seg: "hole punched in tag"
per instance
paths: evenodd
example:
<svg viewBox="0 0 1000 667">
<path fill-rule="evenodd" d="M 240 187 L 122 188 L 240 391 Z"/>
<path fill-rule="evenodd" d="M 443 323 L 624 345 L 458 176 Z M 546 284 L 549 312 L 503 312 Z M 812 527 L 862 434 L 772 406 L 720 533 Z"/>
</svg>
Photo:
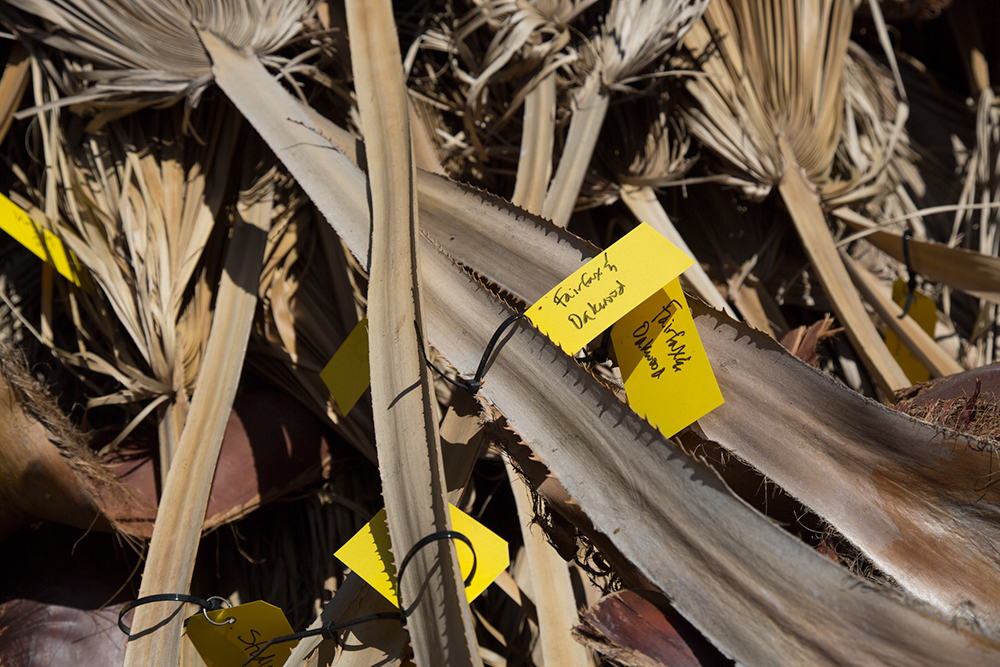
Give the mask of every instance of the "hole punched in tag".
<svg viewBox="0 0 1000 667">
<path fill-rule="evenodd" d="M 473 560 L 470 572 L 463 581 L 467 588 L 474 578 L 477 569 L 478 559 L 471 539 L 461 532 L 446 529 L 426 536 L 413 545 L 404 558 L 398 570 L 397 583 L 397 592 L 399 603 L 399 611 L 378 613 L 364 616 L 340 623 L 329 623 L 317 628 L 274 638 L 247 659 L 240 667 L 246 667 L 273 645 L 302 639 L 313 636 L 320 636 L 324 639 L 339 643 L 337 632 L 352 626 L 370 622 L 385 620 L 397 620 L 405 627 L 410 610 L 405 609 L 402 599 L 402 578 L 408 564 L 417 553 L 433 542 L 446 539 L 452 539 L 464 542 L 472 552 Z"/>
</svg>

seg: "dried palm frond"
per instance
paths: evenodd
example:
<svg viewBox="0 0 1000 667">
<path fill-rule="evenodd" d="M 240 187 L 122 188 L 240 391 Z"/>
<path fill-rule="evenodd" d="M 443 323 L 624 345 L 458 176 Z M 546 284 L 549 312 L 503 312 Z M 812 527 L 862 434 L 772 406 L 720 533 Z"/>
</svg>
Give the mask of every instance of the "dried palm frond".
<svg viewBox="0 0 1000 667">
<path fill-rule="evenodd" d="M 613 0 L 597 35 L 592 38 L 581 51 L 581 58 L 576 66 L 583 80 L 573 94 L 573 113 L 565 148 L 544 200 L 543 216 L 552 219 L 558 226 L 565 227 L 574 208 L 606 115 L 612 92 L 630 91 L 630 84 L 681 40 L 709 3 L 705 0 L 671 0 L 665 3 L 640 0 Z"/>
<path fill-rule="evenodd" d="M 766 192 L 776 185 L 821 282 L 857 351 L 887 398 L 910 383 L 877 332 L 849 278 L 833 242 L 819 198 L 853 191 L 877 177 L 889 159 L 895 142 L 884 143 L 882 160 L 866 169 L 850 161 L 850 154 L 840 149 L 845 122 L 844 64 L 848 51 L 852 10 L 847 0 L 728 0 L 711 3 L 702 20 L 688 35 L 686 42 L 691 54 L 709 76 L 690 78 L 685 86 L 696 103 L 683 111 L 692 133 L 757 192 Z M 872 124 L 883 124 L 879 116 Z"/>
<path fill-rule="evenodd" d="M 480 665 L 474 627 L 454 542 L 442 539 L 427 549 L 413 549 L 427 536 L 451 530 L 441 449 L 425 347 L 420 275 L 416 255 L 419 236 L 415 166 L 413 162 L 407 94 L 402 75 L 391 1 L 349 0 L 346 5 L 353 68 L 361 125 L 366 137 L 366 152 L 371 198 L 371 269 L 368 296 L 369 340 L 373 413 L 387 523 L 397 564 L 409 557 L 409 578 L 397 580 L 396 592 L 409 627 L 416 665 L 427 667 L 443 662 L 450 665 Z"/>
<path fill-rule="evenodd" d="M 519 108 L 521 99 L 531 95 L 536 86 L 543 86 L 547 89 L 554 85 L 556 69 L 568 62 L 567 58 L 557 56 L 570 42 L 570 23 L 596 0 L 540 0 L 524 3 L 507 0 L 479 0 L 476 7 L 465 16 L 455 32 L 454 41 L 456 54 L 452 58 L 452 68 L 458 78 L 468 83 L 464 120 L 466 135 L 482 158 L 486 156 L 477 128 L 483 105 L 483 97 L 486 87 L 491 81 L 505 79 L 503 71 L 515 57 L 519 57 L 509 76 L 517 82 L 518 87 L 504 114 L 505 118 Z M 481 63 L 475 62 L 475 56 L 465 43 L 469 35 L 485 24 L 495 31 Z M 461 60 L 474 66 L 479 73 L 474 76 L 463 71 Z"/>
<path fill-rule="evenodd" d="M 270 51 L 287 42 L 299 30 L 301 16 L 311 9 L 308 3 L 296 1 L 237 6 L 170 4 L 153 7 L 111 2 L 54 3 L 25 1 L 17 6 L 49 21 L 45 30 L 22 14 L 4 8 L 4 19 L 23 34 L 32 34 L 81 62 L 63 84 L 79 101 L 104 100 L 111 106 L 92 125 L 154 101 L 167 102 L 188 93 L 192 104 L 213 79 L 249 119 L 329 220 L 364 206 L 363 185 L 362 176 L 341 153 L 331 150 L 306 113 L 264 68 Z M 188 589 L 198 534 L 214 470 L 213 450 L 216 454 L 239 374 L 256 295 L 255 289 L 217 301 L 228 313 L 228 320 L 215 313 L 213 332 L 206 344 L 206 351 L 227 337 L 237 341 L 214 354 L 209 382 L 202 377 L 195 392 L 203 395 L 202 406 L 192 397 L 192 411 L 178 441 L 177 459 L 192 467 L 167 476 L 160 514 L 167 528 L 155 528 L 141 592 Z M 125 664 L 147 664 L 153 654 L 171 663 L 178 651 L 181 626 L 176 615 L 167 627 L 141 642 L 131 642 Z M 230 243 L 230 253 L 247 252 L 241 263 L 223 272 L 222 288 L 236 290 L 226 272 L 238 274 L 244 286 L 257 284 L 266 233 L 261 234 L 258 255 L 256 233 L 245 229 L 234 237 L 244 239 L 241 244 Z M 247 205 L 248 227 L 262 224 L 266 205 L 266 226 L 270 225 L 271 196 Z M 135 628 L 147 628 L 166 617 L 145 606 L 136 615 Z M 153 100 L 144 90 L 149 79 L 164 78 L 166 85 L 154 86 Z M 341 189 L 330 189 L 328 180 L 346 168 Z M 163 26 L 176 26 L 166 41 L 161 38 Z M 100 85 L 102 76 L 114 80 L 112 88 Z M 157 47 L 167 43 L 170 52 L 156 54 Z M 162 71 L 164 62 L 171 68 L 165 75 Z M 233 44 L 257 49 L 238 50 Z M 255 190 L 246 182 L 248 197 Z M 223 332 L 222 321 L 234 334 Z M 256 22 L 258 16 L 269 18 L 268 22 Z M 143 20 L 133 21 L 138 10 Z M 273 182 L 264 189 L 273 192 Z"/>
<path fill-rule="evenodd" d="M 271 155 L 261 150 L 259 143 L 249 147 L 244 165 L 232 236 L 227 247 L 211 329 L 205 347 L 205 358 L 184 427 L 178 439 L 176 459 L 167 477 L 142 580 L 139 596 L 152 595 L 165 590 L 187 590 L 190 584 L 200 533 L 197 529 L 204 515 L 226 424 L 236 394 L 257 302 L 256 292 L 267 235 L 271 222 L 276 169 Z M 147 606 L 138 608 L 133 620 L 133 627 L 149 628 L 161 623 L 165 626 L 140 642 L 130 641 L 124 665 L 144 665 L 157 658 L 172 664 L 178 659 L 183 618 L 173 610 Z"/>
<path fill-rule="evenodd" d="M 491 281 L 526 301 L 537 299 L 553 282 L 552 275 L 564 275 L 595 251 L 567 234 L 560 233 L 540 220 L 485 195 L 470 192 L 468 196 L 437 198 L 432 206 L 421 207 L 427 213 L 432 208 L 426 229 L 434 229 L 432 235 L 440 245 L 448 248 L 460 262 L 476 269 Z M 596 471 L 605 471 L 610 460 L 601 456 L 601 462 L 591 461 L 574 470 L 578 455 L 590 455 L 588 448 L 564 447 L 566 423 L 574 423 L 583 415 L 601 415 L 603 408 L 614 404 L 602 404 L 585 409 L 566 408 L 574 417 L 551 418 L 559 409 L 550 401 L 552 388 L 562 387 L 565 373 L 575 373 L 573 363 L 556 352 L 546 352 L 544 339 L 533 331 L 518 331 L 507 345 L 526 346 L 539 354 L 536 364 L 532 352 L 518 353 L 515 361 L 497 363 L 491 372 L 501 374 L 491 377 L 486 393 L 507 414 L 512 426 L 521 430 L 529 421 L 543 428 L 552 428 L 552 435 L 532 437 L 532 446 L 542 453 L 542 457 L 550 466 L 555 459 L 568 466 L 559 471 L 552 470 L 563 481 L 571 479 L 591 479 Z M 486 293 L 478 283 L 468 281 L 466 289 L 444 279 L 456 270 L 451 258 L 436 259 L 434 247 L 429 242 L 421 245 L 421 270 L 434 277 L 425 280 L 424 287 L 433 291 L 430 300 L 435 315 L 428 321 L 434 334 L 431 340 L 461 370 L 467 371 L 477 364 L 481 347 L 507 309 L 495 302 L 481 308 L 476 303 Z M 749 397 L 761 391 L 759 379 L 769 375 L 763 370 L 745 375 L 738 365 L 729 370 L 733 384 L 727 392 L 727 396 L 745 396 L 740 402 L 740 425 L 724 420 L 719 432 L 731 427 L 753 435 L 754 446 L 766 451 L 773 448 L 774 440 L 766 436 L 769 420 L 748 416 L 757 400 Z M 774 342 L 765 344 L 764 339 L 751 334 L 750 330 L 738 327 L 739 337 L 750 335 L 755 342 L 751 344 L 734 342 L 732 332 L 733 323 L 719 326 L 717 317 L 699 318 L 703 339 L 712 340 L 714 357 L 729 358 L 731 354 L 746 355 L 748 361 L 763 348 L 780 355 Z M 818 377 L 810 369 L 807 383 L 822 382 L 822 386 L 836 393 L 839 401 L 847 401 L 855 407 L 841 409 L 838 414 L 847 422 L 839 433 L 850 441 L 855 437 L 848 434 L 855 427 L 853 420 L 859 404 L 872 413 L 871 418 L 877 420 L 892 414 L 860 400 L 849 391 Z M 631 531 L 614 532 L 614 528 L 629 511 L 607 510 L 607 499 L 597 500 L 591 505 L 577 497 L 577 493 L 592 494 L 595 488 L 581 481 L 574 495 L 590 517 L 598 515 L 608 524 L 603 533 L 618 536 L 611 539 L 620 544 L 627 542 Z M 873 548 L 879 545 L 880 524 L 865 521 L 866 511 L 854 507 L 838 509 L 838 521 L 852 522 L 863 532 L 868 531 Z M 732 594 L 720 595 L 726 604 L 705 616 L 699 625 L 717 641 L 728 642 L 712 630 L 731 607 Z M 363 219 L 345 218 L 338 219 L 338 231 L 355 248 L 366 225 Z M 738 614 L 739 620 L 732 627 L 739 637 L 745 638 L 762 651 L 774 651 L 774 643 L 757 644 L 763 636 L 774 637 L 765 631 L 763 635 L 751 632 L 748 639 L 746 624 L 747 614 Z M 633 561 L 647 566 L 651 561 L 642 555 L 651 535 L 648 524 L 644 522 L 640 537 L 629 547 Z M 850 645 L 861 652 L 870 651 L 882 656 L 888 648 L 882 643 L 878 647 L 868 644 L 863 648 L 853 638 L 867 642 L 869 638 L 863 630 L 846 630 L 852 637 Z M 570 400 L 570 394 L 575 397 L 591 395 L 589 389 L 581 393 L 577 385 L 592 381 L 581 376 L 578 380 L 574 375 L 574 388 L 558 400 Z M 803 634 L 811 636 L 807 643 L 827 635 L 830 626 L 824 623 L 810 630 L 803 628 Z M 821 430 L 810 430 L 815 434 L 815 444 L 820 448 L 837 447 Z M 665 576 L 658 584 L 673 595 L 676 570 Z M 916 429 L 916 439 L 926 442 L 929 436 L 922 426 L 907 421 L 908 428 Z M 899 648 L 910 656 L 920 656 L 932 648 L 928 646 Z M 878 601 L 879 611 L 868 610 L 859 613 L 896 614 L 899 608 L 882 606 Z M 736 533 L 747 534 L 730 528 L 713 531 L 711 535 L 730 537 Z M 621 426 L 620 417 L 616 412 L 609 420 L 619 426 L 611 427 L 607 437 L 614 438 L 613 431 Z M 607 456 L 616 461 L 623 455 L 618 442 Z M 907 639 L 894 639 L 889 643 L 898 648 L 915 637 L 911 634 Z M 788 638 L 787 629 L 792 622 L 780 621 L 781 637 Z M 623 464 L 630 471 L 621 475 L 632 480 L 636 472 L 632 464 Z M 825 500 L 856 501 L 841 494 L 835 498 L 827 494 Z M 831 576 L 830 581 L 843 581 L 843 571 L 821 577 Z M 973 460 L 978 456 L 987 459 L 990 453 L 970 450 Z M 594 417 L 586 426 L 592 430 L 603 417 Z M 668 553 L 670 541 L 665 541 L 657 553 Z M 336 616 L 347 611 L 346 602 L 337 606 Z M 786 567 L 779 577 L 784 586 L 788 581 Z M 794 464 L 794 457 L 783 457 L 779 463 Z M 680 563 L 702 562 L 699 558 L 682 559 Z M 459 338 L 452 334 L 454 326 L 464 332 Z M 685 462 L 683 476 L 691 473 L 690 464 Z M 783 551 L 781 562 L 787 566 L 788 551 Z M 737 651 L 755 650 L 743 643 Z M 912 526 L 919 528 L 921 519 L 914 517 Z M 727 512 L 714 511 L 712 516 L 731 515 Z M 620 487 L 620 483 L 608 480 L 609 487 Z M 648 452 L 660 451 L 653 446 L 642 459 L 648 461 Z M 704 604 L 704 596 L 699 596 L 695 606 Z M 590 436 L 580 434 L 580 441 L 590 441 Z M 830 622 L 838 623 L 845 617 L 841 614 Z M 758 364 L 770 363 L 769 358 L 756 360 Z M 635 436 L 630 431 L 626 439 L 633 443 Z M 523 336 L 523 344 L 512 343 L 519 336 Z M 870 447 L 878 444 L 866 442 L 857 446 Z M 654 484 L 658 494 L 662 492 L 662 484 Z M 518 258 L 517 262 L 505 261 L 506 256 Z M 530 390 L 525 383 L 540 382 Z M 961 549 L 965 542 L 956 542 L 954 547 Z M 932 632 L 931 627 L 943 627 L 932 624 L 923 628 Z M 824 468 L 811 466 L 812 473 Z M 926 658 L 911 657 L 904 660 L 922 660 Z M 771 571 L 762 565 L 758 572 Z M 839 584 L 833 584 L 838 591 L 844 591 Z M 500 353 L 513 352 L 512 346 Z M 902 563 L 902 572 L 906 572 L 907 564 Z M 455 324 L 454 318 L 460 318 L 461 324 Z M 758 534 L 756 525 L 750 534 Z M 504 253 L 498 253 L 497 248 L 505 248 Z M 921 586 L 922 582 L 914 582 L 915 588 Z M 812 618 L 813 612 L 802 612 Z M 537 405 L 539 401 L 546 401 L 544 406 Z M 740 553 L 759 551 L 755 548 Z M 934 585 L 948 584 L 939 580 Z M 436 181 L 445 181 L 437 177 L 430 177 Z M 449 230 L 462 231 L 450 235 Z M 299 645 L 305 653 L 310 649 Z M 625 485 L 634 492 L 635 486 Z M 936 638 L 934 645 L 942 646 Z M 496 400 L 501 393 L 504 400 Z M 563 366 L 558 359 L 568 362 Z M 722 381 L 731 378 L 722 375 Z M 425 193 L 431 192 L 428 184 Z M 885 452 L 890 459 L 893 453 Z M 711 504 L 717 511 L 719 505 Z M 788 442 L 796 442 L 790 436 Z M 879 502 L 869 496 L 871 502 Z M 714 556 L 708 559 L 717 562 Z M 904 623 L 910 623 L 897 616 Z"/>
<path fill-rule="evenodd" d="M 221 108 L 188 120 L 211 141 L 202 145 L 182 133 L 180 112 L 149 112 L 141 117 L 109 124 L 103 134 L 82 140 L 65 137 L 53 110 L 49 123 L 58 141 L 45 143 L 48 168 L 39 189 L 50 194 L 43 204 L 53 229 L 78 256 L 100 290 L 71 292 L 77 339 L 74 350 L 62 350 L 49 335 L 43 339 L 66 363 L 113 377 L 124 385 L 117 393 L 90 399 L 90 406 L 147 402 L 141 416 L 159 408 L 162 470 L 164 475 L 174 454 L 201 363 L 211 308 L 211 290 L 207 283 L 219 270 L 202 260 L 202 253 L 220 218 L 239 126 L 237 117 Z"/>
<path fill-rule="evenodd" d="M 794 661 L 806 655 L 816 664 L 874 660 L 933 663 L 944 654 L 928 660 L 926 651 L 938 651 L 953 629 L 946 621 L 937 621 L 871 590 L 849 602 L 856 587 L 842 585 L 849 575 L 768 524 L 768 538 L 757 546 L 738 549 L 739 556 L 721 557 L 723 541 L 761 538 L 765 521 L 749 527 L 750 516 L 744 504 L 738 519 L 735 506 L 720 499 L 730 492 L 700 473 L 701 464 L 663 449 L 669 443 L 658 438 L 595 381 L 529 326 L 518 326 L 500 354 L 508 362 L 496 364 L 483 394 L 509 417 L 510 423 L 561 481 L 598 530 L 605 535 L 725 653 L 742 662 L 767 662 L 779 653 Z M 476 350 L 509 310 L 488 298 L 476 283 L 458 274 L 456 281 L 468 281 L 463 298 L 442 279 L 426 282 L 441 289 L 428 298 L 428 310 L 436 315 L 428 322 L 443 323 L 451 317 L 461 317 L 467 334 L 477 330 L 476 337 L 451 337 L 436 325 L 430 330 L 446 355 L 465 373 L 475 364 Z M 912 630 L 885 642 L 858 626 L 847 628 L 866 616 L 873 622 L 884 613 L 895 619 L 879 627 L 897 629 L 917 623 Z M 790 598 L 776 591 L 798 576 L 806 576 L 816 596 L 793 595 L 797 602 L 810 607 L 788 615 Z M 663 494 L 675 484 L 662 484 L 666 474 L 684 486 L 684 499 L 660 511 Z M 507 276 L 520 284 L 519 292 L 529 301 L 546 289 L 526 276 Z M 433 263 L 430 256 L 421 266 L 440 275 L 458 271 L 446 256 Z M 761 554 L 765 543 L 782 552 L 774 559 L 747 566 L 748 554 Z M 727 584 L 712 581 L 720 570 L 746 564 L 749 571 L 726 578 Z M 781 604 L 766 603 L 767 611 L 756 612 L 762 589 L 784 598 Z M 565 442 L 614 442 L 609 447 L 566 447 Z M 700 516 L 697 538 L 683 526 L 695 514 Z M 728 525 L 701 532 L 709 516 Z M 545 376 L 573 376 L 572 382 L 556 381 L 540 383 Z M 657 558 L 648 558 L 651 540 L 657 540 Z M 718 334 L 733 343 L 730 330 Z M 750 570 L 755 582 L 744 589 Z M 668 460 L 676 462 L 677 470 L 669 472 Z M 569 259 L 573 253 L 563 251 L 558 256 Z M 635 466 L 635 457 L 641 457 L 645 465 Z M 835 648 L 826 642 L 836 634 Z M 976 660 L 972 652 L 961 660 Z M 593 484 L 596 474 L 605 482 Z M 658 530 L 650 530 L 652 516 Z M 776 586 L 764 582 L 773 576 Z M 578 435 L 566 433 L 571 426 Z"/>
<path fill-rule="evenodd" d="M 595 177 L 586 182 L 577 205 L 590 198 L 594 203 L 609 204 L 619 197 L 639 221 L 648 223 L 696 261 L 683 275 L 685 280 L 701 298 L 714 307 L 735 316 L 731 308 L 700 264 L 699 260 L 679 233 L 658 199 L 655 189 L 680 180 L 697 159 L 691 155 L 691 138 L 680 118 L 667 113 L 668 98 L 662 95 L 653 95 L 620 107 L 612 106 L 609 121 L 602 132 L 600 146 L 606 147 L 596 152 L 595 162 L 599 169 L 591 172 Z"/>
<path fill-rule="evenodd" d="M 744 662 L 765 662 L 779 652 L 786 657 L 809 655 L 811 661 L 895 660 L 906 663 L 991 660 L 977 651 L 996 651 L 993 641 L 964 629 L 962 639 L 954 639 L 955 629 L 929 612 L 898 603 L 878 592 L 843 585 L 847 574 L 786 535 L 731 496 L 712 474 L 703 474 L 700 466 L 632 417 L 626 407 L 529 326 L 517 327 L 503 349 L 483 391 L 560 479 L 597 530 L 604 534 L 727 653 Z M 509 311 L 427 241 L 419 245 L 432 341 L 460 371 L 468 372 L 477 365 L 484 343 Z M 530 272 L 502 264 L 487 277 L 527 301 L 537 299 L 549 286 L 548 270 L 555 264 L 563 274 L 595 253 L 575 247 L 571 238 L 536 218 L 483 203 L 478 222 L 503 218 L 520 232 L 497 234 L 490 250 L 515 247 L 535 258 Z M 732 324 L 721 325 L 712 317 L 699 317 L 702 335 L 721 347 L 713 354 L 753 357 L 766 339 L 754 338 L 754 344 L 733 341 Z M 683 499 L 655 513 L 657 530 L 650 530 L 650 513 L 663 503 L 664 479 L 668 474 L 682 490 Z M 738 363 L 729 372 L 752 393 L 764 371 L 744 375 Z M 365 220 L 341 218 L 337 229 L 349 239 L 365 228 Z M 882 416 L 893 414 L 861 400 L 845 389 L 832 389 Z M 766 430 L 768 421 L 759 416 L 743 425 Z M 343 601 L 333 618 L 360 609 Z M 876 622 L 890 634 L 875 637 L 866 629 Z M 782 604 L 761 603 L 761 590 L 768 590 L 767 600 L 782 599 Z M 748 565 L 747 554 L 772 553 Z M 837 387 L 808 370 L 810 380 Z M 801 585 L 809 585 L 816 596 L 801 596 Z M 592 447 L 567 447 L 566 442 L 589 442 Z M 300 657 L 311 649 L 305 641 L 296 649 Z M 647 557 L 651 539 L 660 558 Z M 855 511 L 852 518 L 864 524 L 865 511 Z M 977 648 L 955 657 L 972 640 Z M 749 329 L 738 327 L 739 339 L 750 334 Z M 849 419 L 854 413 L 846 409 L 838 413 Z M 592 484 L 595 475 L 603 475 L 601 484 Z M 906 422 L 924 435 L 923 426 Z M 463 254 L 462 263 L 477 265 Z M 798 576 L 810 583 L 797 585 Z M 773 341 L 767 348 L 777 354 Z"/>
<path fill-rule="evenodd" d="M 282 2 L 251 0 L 239 12 L 222 10 L 210 1 L 149 3 L 114 0 L 74 0 L 70 2 L 55 2 L 47 0 L 15 0 L 8 5 L 48 21 L 49 26 L 37 27 L 25 21 L 23 16 L 8 8 L 1 15 L 20 32 L 65 53 L 64 77 L 59 81 L 63 95 L 54 105 L 102 110 L 101 120 L 129 113 L 147 105 L 169 105 L 185 98 L 189 107 L 195 106 L 213 79 L 211 58 L 200 45 L 197 27 L 222 36 L 234 47 L 257 54 L 269 66 L 279 70 L 288 60 L 273 54 L 299 32 L 302 20 L 310 10 L 313 0 L 289 0 Z"/>
<path fill-rule="evenodd" d="M 68 296 L 76 327 L 76 350 L 55 350 L 66 362 L 117 378 L 125 387 L 115 394 L 91 400 L 93 405 L 154 399 L 132 420 L 134 426 L 159 406 L 162 469 L 166 476 L 157 534 L 142 585 L 147 592 L 187 588 L 209 491 L 186 486 L 211 480 L 238 382 L 249 328 L 255 312 L 256 286 L 269 216 L 275 173 L 266 169 L 256 185 L 248 179 L 227 253 L 229 257 L 218 292 L 209 286 L 220 279 L 201 256 L 210 239 L 225 241 L 226 225 L 217 223 L 230 186 L 229 175 L 239 130 L 239 120 L 224 105 L 186 119 L 209 140 L 200 144 L 178 129 L 185 121 L 181 110 L 143 113 L 141 117 L 107 123 L 103 136 L 91 136 L 80 142 L 63 138 L 56 104 L 40 115 L 41 132 L 53 135 L 44 144 L 47 169 L 41 184 L 47 216 L 35 210 L 36 218 L 48 221 L 87 267 L 95 285 L 94 293 L 70 290 Z M 176 655 L 180 643 L 169 632 L 133 647 L 128 654 L 143 665 L 152 654 Z M 160 618 L 151 610 L 141 610 L 136 622 L 155 624 Z M 262 227 L 255 235 L 241 231 L 245 218 Z M 254 170 L 252 147 L 244 154 Z M 42 334 L 47 343 L 55 349 L 53 337 Z M 180 472 L 169 472 L 166 465 L 174 463 Z M 45 91 L 55 96 L 54 85 Z M 218 298 L 213 312 L 213 291 Z"/>
<path fill-rule="evenodd" d="M 77 106 L 91 104 L 93 109 L 107 108 L 89 125 L 92 129 L 107 119 L 153 103 L 168 104 L 185 96 L 193 106 L 211 82 L 217 83 L 260 134 L 328 219 L 359 202 L 328 187 L 328 175 L 348 167 L 348 159 L 325 143 L 309 117 L 267 71 L 266 66 L 302 66 L 271 54 L 294 38 L 313 9 L 310 0 L 255 1 L 248 5 L 217 7 L 215 3 L 171 3 L 156 5 L 127 3 L 116 0 L 72 0 L 58 3 L 50 0 L 22 0 L 16 6 L 20 11 L 4 9 L 0 17 L 16 30 L 62 52 L 69 65 L 60 84 Z M 38 18 L 47 21 L 45 28 L 37 26 Z M 44 105 L 24 112 L 37 113 Z M 279 75 L 288 77 L 286 69 L 279 69 Z M 52 104 L 62 105 L 65 96 Z"/>
<path fill-rule="evenodd" d="M 990 445 L 907 418 L 867 400 L 789 356 L 772 339 L 694 304 L 698 329 L 711 359 L 742 360 L 716 376 L 728 402 L 699 421 L 700 428 L 814 509 L 873 558 L 875 562 L 909 592 L 954 615 L 971 616 L 989 628 L 997 628 L 998 606 L 992 592 L 996 586 L 996 556 L 974 546 L 993 539 L 997 528 L 980 504 L 997 502 L 991 463 L 997 454 Z M 549 284 L 548 271 L 556 264 L 565 272 L 581 264 L 580 251 L 550 231 L 547 236 L 536 229 L 542 222 L 523 216 L 510 221 L 512 229 L 496 237 L 496 245 L 520 245 L 532 237 L 533 271 L 494 268 L 487 278 L 528 302 L 538 299 Z M 480 317 L 502 318 L 502 307 L 494 303 L 495 315 L 477 311 L 471 294 L 459 302 L 451 290 L 435 301 L 436 322 L 444 321 L 446 311 L 460 313 L 468 333 Z M 511 390 L 508 407 L 496 398 L 500 381 L 494 377 L 486 392 L 522 436 L 525 418 L 512 402 L 534 403 L 546 391 Z M 461 371 L 476 364 L 475 344 L 464 338 L 435 343 Z M 541 438 L 529 444 L 567 488 L 573 476 L 558 472 L 552 463 L 567 449 Z M 531 352 L 492 369 L 517 378 L 545 376 L 543 369 L 525 373 Z M 556 368 L 555 373 L 574 372 L 572 363 L 539 351 L 542 368 Z M 476 253 L 457 244 L 449 246 L 464 264 Z M 524 345 L 540 351 L 545 345 L 537 335 L 526 336 Z M 577 494 L 593 490 L 588 481 L 570 493 L 583 506 Z M 820 412 L 800 408 L 802 403 L 827 406 Z M 638 555 L 632 562 L 642 569 L 650 560 Z M 501 217 L 504 213 L 483 210 L 483 219 Z M 592 479 L 597 465 L 575 479 Z M 492 321 L 481 326 L 484 338 L 492 331 Z M 872 466 L 884 477 L 872 483 Z M 785 434 L 775 440 L 776 428 Z M 910 545 L 937 545 L 911 549 Z M 907 536 L 900 543 L 898 530 Z M 772 407 L 761 411 L 763 401 Z"/>
</svg>

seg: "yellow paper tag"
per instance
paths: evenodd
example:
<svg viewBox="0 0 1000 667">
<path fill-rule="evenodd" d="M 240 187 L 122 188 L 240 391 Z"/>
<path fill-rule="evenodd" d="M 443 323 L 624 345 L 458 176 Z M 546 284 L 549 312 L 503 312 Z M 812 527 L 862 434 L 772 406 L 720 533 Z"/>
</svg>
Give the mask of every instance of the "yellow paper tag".
<svg viewBox="0 0 1000 667">
<path fill-rule="evenodd" d="M 323 370 L 320 376 L 330 391 L 344 415 L 347 415 L 370 384 L 369 350 L 367 324 L 367 318 L 363 318 L 345 340 Z"/>
<path fill-rule="evenodd" d="M 629 406 L 667 437 L 671 437 L 724 402 L 686 301 L 679 279 L 675 279 L 664 288 L 658 291 L 619 321 L 611 330 L 611 339 L 624 382 Z"/>
<path fill-rule="evenodd" d="M 81 286 L 82 268 L 74 254 L 66 249 L 60 239 L 52 233 L 37 226 L 26 213 L 5 196 L 0 193 L 0 227 L 26 248 L 41 259 L 52 266 L 62 275 L 75 285 Z"/>
<path fill-rule="evenodd" d="M 336 552 L 335 556 L 349 567 L 393 604 L 398 606 L 396 571 L 388 531 L 385 509 L 382 509 L 374 518 Z M 484 591 L 488 586 L 509 564 L 508 545 L 504 540 L 471 517 L 449 504 L 452 529 L 467 536 L 474 546 L 476 558 L 476 572 L 466 589 L 467 600 L 471 601 Z M 469 574 L 473 562 L 473 554 L 466 543 L 454 539 L 463 579 Z"/>
<path fill-rule="evenodd" d="M 915 384 L 928 381 L 930 377 L 930 373 L 891 329 L 887 327 L 885 335 L 886 345 L 892 355 L 897 361 L 909 380 Z M 908 315 L 913 318 L 927 334 L 933 336 L 937 318 L 936 304 L 933 299 L 919 292 L 915 292 L 915 298 Z M 897 278 L 893 287 L 893 299 L 900 307 L 904 306 L 908 289 L 907 283 Z"/>
<path fill-rule="evenodd" d="M 281 609 L 263 601 L 256 601 L 207 613 L 208 619 L 225 625 L 213 625 L 200 613 L 188 619 L 185 632 L 208 667 L 238 667 L 274 638 L 292 634 L 292 629 Z M 250 664 L 261 667 L 277 667 L 284 664 L 298 640 L 271 646 Z M 226 619 L 236 619 L 232 622 L 225 623 Z"/>
<path fill-rule="evenodd" d="M 563 281 L 528 309 L 525 314 L 534 325 L 569 354 L 573 354 L 693 264 L 693 260 L 646 223 L 642 223 L 629 233 Z"/>
</svg>

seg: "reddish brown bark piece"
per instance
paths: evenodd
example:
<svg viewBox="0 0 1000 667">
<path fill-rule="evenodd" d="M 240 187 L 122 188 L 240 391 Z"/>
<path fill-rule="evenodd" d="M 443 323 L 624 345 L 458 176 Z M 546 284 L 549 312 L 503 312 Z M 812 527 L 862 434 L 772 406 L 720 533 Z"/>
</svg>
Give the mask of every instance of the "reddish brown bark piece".
<svg viewBox="0 0 1000 667">
<path fill-rule="evenodd" d="M 0 472 L 4 473 L 0 491 L 0 542 L 31 519 L 44 519 L 85 529 L 110 530 L 111 523 L 129 535 L 149 539 L 155 518 L 159 489 L 155 438 L 140 427 L 118 450 L 104 461 L 104 470 L 88 457 L 80 444 L 74 449 L 52 444 L 57 438 L 42 422 L 25 414 L 5 383 L 0 380 Z M 295 400 L 279 393 L 248 393 L 237 398 L 227 426 L 203 525 L 204 532 L 247 515 L 260 506 L 321 480 L 339 443 L 330 441 L 321 421 Z M 115 484 L 90 484 L 73 467 L 101 472 Z"/>
<path fill-rule="evenodd" d="M 261 505 L 321 480 L 324 468 L 331 462 L 331 448 L 319 420 L 292 398 L 279 393 L 249 393 L 237 397 L 228 422 L 216 469 L 203 527 L 206 531 L 245 516 Z M 156 515 L 158 475 L 154 442 L 143 443 L 140 438 L 133 438 L 132 442 L 123 446 L 115 457 L 107 462 L 133 494 L 136 502 L 124 507 L 107 497 L 102 497 L 102 509 L 130 534 L 149 538 Z"/>
<path fill-rule="evenodd" d="M 18 599 L 0 603 L 0 663 L 6 667 L 30 667 L 37 665 L 121 665 L 124 657 L 125 636 L 116 628 L 117 614 L 122 605 L 120 604 L 98 610 L 86 610 L 29 600 Z"/>
<path fill-rule="evenodd" d="M 833 329 L 833 318 L 827 313 L 824 318 L 807 327 L 803 325 L 791 331 L 782 338 L 781 344 L 793 354 L 814 367 L 818 367 L 820 360 L 819 353 L 817 349 L 818 344 L 825 339 L 843 331 L 843 329 Z"/>
<path fill-rule="evenodd" d="M 705 663 L 699 660 L 692 649 L 660 608 L 634 591 L 625 590 L 604 597 L 583 614 L 583 622 L 573 629 L 573 636 L 581 643 L 597 651 L 607 658 L 627 667 L 699 667 Z"/>
</svg>

